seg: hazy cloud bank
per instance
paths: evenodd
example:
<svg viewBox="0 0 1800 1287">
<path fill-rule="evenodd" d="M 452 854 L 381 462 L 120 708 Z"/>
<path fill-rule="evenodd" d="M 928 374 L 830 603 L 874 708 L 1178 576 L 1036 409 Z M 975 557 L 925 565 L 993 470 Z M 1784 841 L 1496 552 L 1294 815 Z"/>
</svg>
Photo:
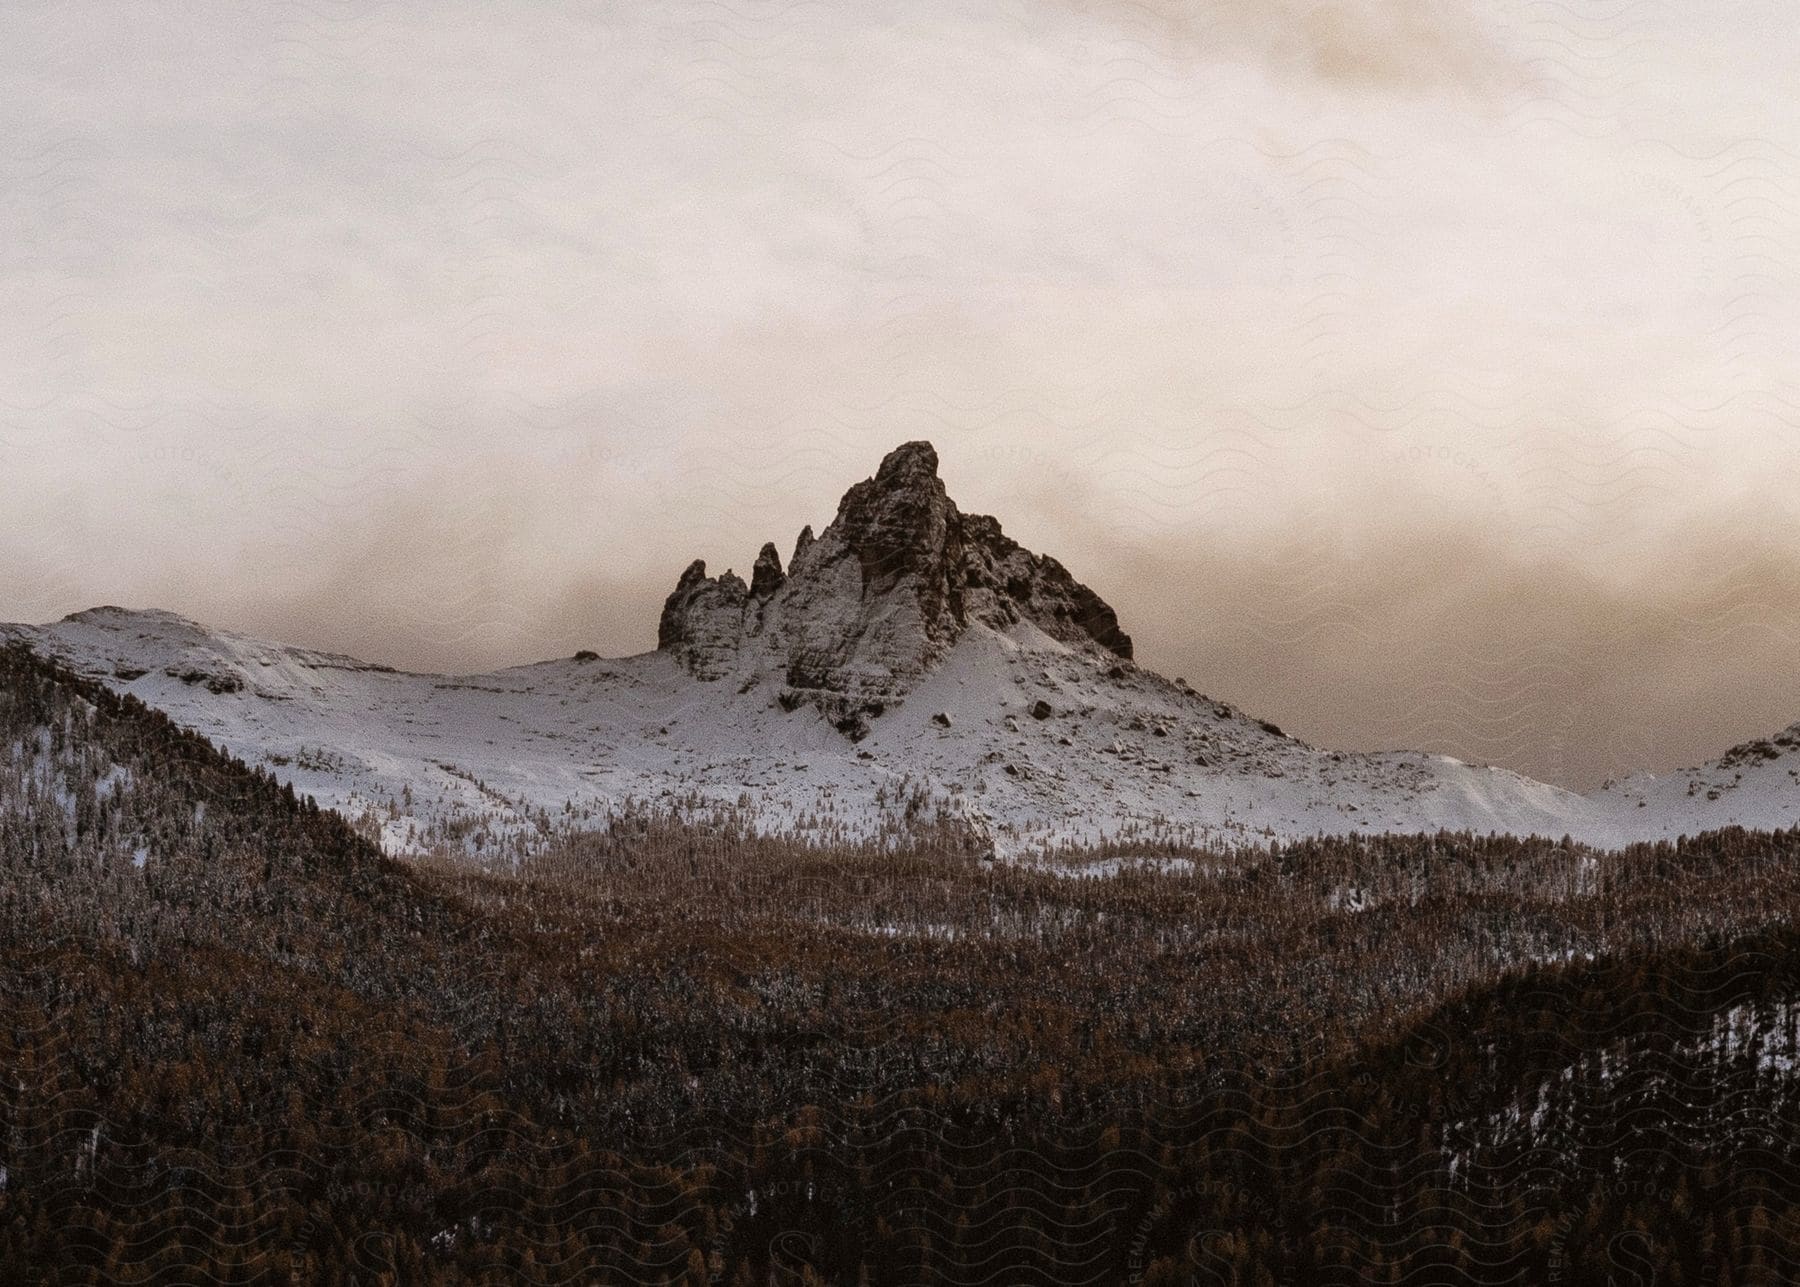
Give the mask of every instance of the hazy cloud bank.
<svg viewBox="0 0 1800 1287">
<path fill-rule="evenodd" d="M 1800 42 L 1772 2 L 1705 10 L 1655 2 L 1600 12 L 1481 3 L 1048 3 L 726 7 L 663 0 L 642 6 L 542 5 L 528 19 L 478 6 L 17 6 L 0 17 L 0 358 L 0 618 L 43 619 L 104 601 L 168 607 L 208 621 L 429 668 L 480 668 L 585 647 L 647 647 L 661 597 L 687 558 L 744 568 L 763 538 L 785 545 L 899 440 L 933 438 L 957 499 L 1067 563 L 1116 603 L 1152 663 L 1333 745 L 1419 744 L 1572 782 L 1695 758 L 1800 717 L 1790 649 L 1800 487 L 1800 129 L 1785 101 Z"/>
</svg>

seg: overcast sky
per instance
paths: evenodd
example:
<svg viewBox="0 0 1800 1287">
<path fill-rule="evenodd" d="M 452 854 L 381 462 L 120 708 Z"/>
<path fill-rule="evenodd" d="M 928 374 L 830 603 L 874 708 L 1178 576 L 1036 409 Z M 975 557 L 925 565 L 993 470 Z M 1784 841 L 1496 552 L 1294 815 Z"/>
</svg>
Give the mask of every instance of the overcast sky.
<svg viewBox="0 0 1800 1287">
<path fill-rule="evenodd" d="M 1584 787 L 1620 770 L 1691 762 L 1800 718 L 1800 240 L 1800 35 L 1782 2 L 1518 4 L 1516 0 L 921 0 L 912 4 L 757 0 L 503 6 L 309 1 L 254 5 L 21 3 L 0 8 L 0 619 L 44 620 L 101 602 L 166 607 L 214 624 L 425 669 L 478 669 L 591 647 L 616 654 L 652 647 L 660 601 L 692 557 L 745 572 L 765 538 L 785 550 L 897 441 L 931 438 L 953 496 L 1064 563 L 1116 605 L 1145 662 L 1330 747 L 1422 746 Z"/>
</svg>

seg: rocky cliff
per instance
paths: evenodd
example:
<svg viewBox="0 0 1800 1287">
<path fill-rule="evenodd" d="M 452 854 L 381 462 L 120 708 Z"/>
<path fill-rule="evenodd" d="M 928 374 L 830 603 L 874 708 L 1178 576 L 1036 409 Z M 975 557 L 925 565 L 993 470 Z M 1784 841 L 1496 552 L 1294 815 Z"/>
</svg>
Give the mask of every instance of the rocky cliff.
<svg viewBox="0 0 1800 1287">
<path fill-rule="evenodd" d="M 832 522 L 815 540 L 809 527 L 800 534 L 790 568 L 783 569 L 773 544 L 762 547 L 749 586 L 731 572 L 712 579 L 698 560 L 687 568 L 664 606 L 658 644 L 700 679 L 754 681 L 771 663 L 780 671 L 783 706 L 816 705 L 853 738 L 939 659 L 973 622 L 1001 629 L 1027 620 L 1064 643 L 1099 648 L 1128 661 L 1132 647 L 1112 608 L 1052 558 L 1032 553 L 1005 535 L 995 518 L 961 513 L 938 476 L 938 455 L 928 442 L 916 441 L 891 451 L 874 475 L 847 491 Z"/>
</svg>

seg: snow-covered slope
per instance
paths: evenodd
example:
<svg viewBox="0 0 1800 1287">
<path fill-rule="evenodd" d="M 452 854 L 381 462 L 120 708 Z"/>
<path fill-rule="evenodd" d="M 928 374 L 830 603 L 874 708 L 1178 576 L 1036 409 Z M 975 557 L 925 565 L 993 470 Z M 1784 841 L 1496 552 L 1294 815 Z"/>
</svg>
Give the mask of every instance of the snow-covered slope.
<svg viewBox="0 0 1800 1287">
<path fill-rule="evenodd" d="M 750 583 L 690 566 L 664 609 L 658 652 L 620 659 L 561 659 L 480 676 L 417 675 L 208 629 L 169 613 L 97 608 L 49 625 L 0 630 L 140 698 L 331 806 L 380 826 L 384 845 L 397 853 L 445 845 L 500 858 L 549 834 L 637 808 L 737 818 L 760 829 L 831 838 L 867 837 L 945 815 L 968 819 L 1007 853 L 1094 840 L 1241 842 L 1330 833 L 1460 829 L 1565 835 L 1607 845 L 1725 825 L 1784 826 L 1800 821 L 1800 726 L 1686 774 L 1630 779 L 1586 798 L 1509 772 L 1419 753 L 1349 754 L 1313 749 L 1225 705 L 1137 666 L 1112 609 L 1053 560 L 1021 549 L 989 518 L 961 514 L 945 494 L 928 444 L 902 446 L 845 497 L 835 521 L 816 539 L 804 531 L 790 569 L 766 546 Z"/>
<path fill-rule="evenodd" d="M 1607 785 L 1590 797 L 1621 834 L 1642 839 L 1662 839 L 1735 825 L 1753 829 L 1784 829 L 1800 825 L 1800 722 L 1771 737 L 1739 744 L 1707 764 L 1661 775 L 1637 774 Z"/>
</svg>

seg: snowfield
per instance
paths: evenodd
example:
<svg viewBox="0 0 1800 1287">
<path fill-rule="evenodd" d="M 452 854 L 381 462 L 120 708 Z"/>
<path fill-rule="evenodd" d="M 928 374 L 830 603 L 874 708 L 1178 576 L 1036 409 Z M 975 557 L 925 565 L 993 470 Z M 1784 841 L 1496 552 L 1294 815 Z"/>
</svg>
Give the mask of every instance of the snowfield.
<svg viewBox="0 0 1800 1287">
<path fill-rule="evenodd" d="M 739 821 L 758 830 L 829 840 L 879 837 L 943 815 L 969 820 L 1007 857 L 1104 842 L 1147 852 L 1164 843 L 1258 844 L 1325 833 L 1457 830 L 1564 836 L 1608 847 L 1734 825 L 1775 829 L 1800 823 L 1800 725 L 1691 771 L 1629 778 L 1586 797 L 1497 769 L 1419 753 L 1350 754 L 1313 749 L 1225 705 L 1095 648 L 1055 640 L 1027 620 L 1001 630 L 975 623 L 854 741 L 813 706 L 784 707 L 779 674 L 753 657 L 722 680 L 701 681 L 664 651 L 611 660 L 556 660 L 475 676 L 412 674 L 206 628 L 167 612 L 97 608 L 45 626 L 0 626 L 0 638 L 20 641 L 153 706 L 328 806 L 377 826 L 384 847 L 395 854 L 449 848 L 500 861 L 554 834 L 639 809 Z"/>
</svg>

